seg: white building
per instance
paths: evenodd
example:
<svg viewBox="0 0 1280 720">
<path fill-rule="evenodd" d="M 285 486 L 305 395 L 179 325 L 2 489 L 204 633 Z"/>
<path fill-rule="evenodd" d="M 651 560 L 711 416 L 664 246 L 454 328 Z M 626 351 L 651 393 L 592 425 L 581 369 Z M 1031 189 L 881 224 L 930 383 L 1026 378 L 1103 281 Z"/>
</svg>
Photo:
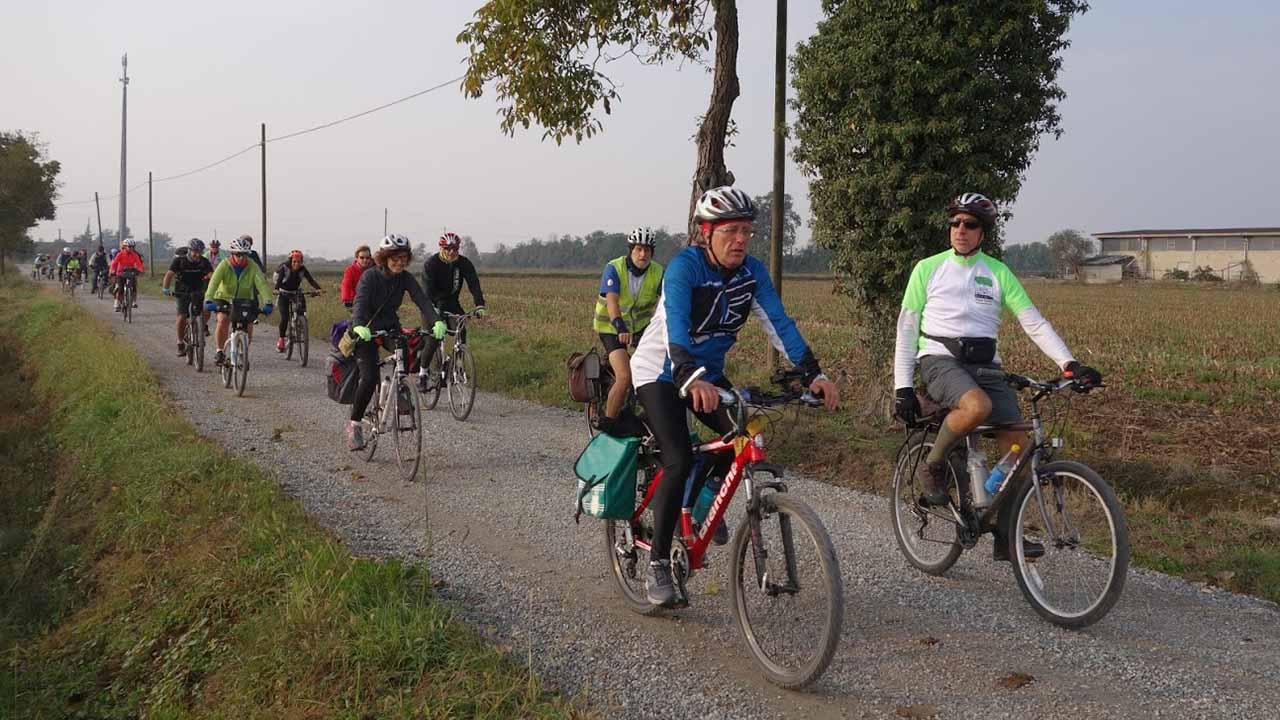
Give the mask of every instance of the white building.
<svg viewBox="0 0 1280 720">
<path fill-rule="evenodd" d="M 1143 277 L 1159 279 L 1169 270 L 1180 269 L 1192 272 L 1198 267 L 1207 266 L 1226 280 L 1239 280 L 1243 261 L 1247 259 L 1263 283 L 1280 282 L 1280 227 L 1264 228 L 1225 228 L 1148 230 L 1096 233 L 1092 236 L 1100 242 L 1102 256 L 1133 256 Z"/>
</svg>

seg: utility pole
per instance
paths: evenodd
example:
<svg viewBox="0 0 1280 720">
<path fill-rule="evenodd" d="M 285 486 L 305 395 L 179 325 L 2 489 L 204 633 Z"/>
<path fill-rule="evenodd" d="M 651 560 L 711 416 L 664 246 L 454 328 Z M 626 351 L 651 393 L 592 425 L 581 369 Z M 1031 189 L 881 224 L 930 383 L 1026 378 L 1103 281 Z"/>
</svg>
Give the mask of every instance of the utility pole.
<svg viewBox="0 0 1280 720">
<path fill-rule="evenodd" d="M 384 207 L 384 238 L 387 234 L 388 222 L 388 209 Z"/>
<path fill-rule="evenodd" d="M 149 257 L 150 273 L 151 277 L 155 278 L 154 242 L 154 238 L 152 224 L 153 215 L 152 214 L 152 172 L 148 171 L 148 237 Z"/>
<path fill-rule="evenodd" d="M 785 180 L 784 182 L 786 129 L 785 122 L 787 11 L 787 0 L 777 0 L 775 72 L 774 138 L 773 153 L 773 182 L 771 208 L 771 226 L 770 274 L 777 293 L 781 298 L 782 288 Z M 775 370 L 779 364 L 777 349 L 770 349 L 770 367 Z"/>
<path fill-rule="evenodd" d="M 125 238 L 127 219 L 126 169 L 127 149 L 127 88 L 129 81 L 127 74 L 127 53 L 122 58 L 122 76 L 119 80 L 122 84 L 121 154 L 120 159 L 119 204 L 119 222 L 118 237 L 122 242 Z"/>
<path fill-rule="evenodd" d="M 101 220 L 101 214 L 99 198 L 99 194 L 95 190 L 95 205 L 97 217 L 98 233 L 98 243 L 99 245 L 103 244 L 103 240 Z"/>
<path fill-rule="evenodd" d="M 267 198 L 266 191 L 267 187 L 266 164 L 266 142 L 265 123 L 261 123 L 261 187 L 262 221 L 261 235 L 262 247 L 262 260 L 265 267 L 268 263 L 267 254 Z"/>
</svg>

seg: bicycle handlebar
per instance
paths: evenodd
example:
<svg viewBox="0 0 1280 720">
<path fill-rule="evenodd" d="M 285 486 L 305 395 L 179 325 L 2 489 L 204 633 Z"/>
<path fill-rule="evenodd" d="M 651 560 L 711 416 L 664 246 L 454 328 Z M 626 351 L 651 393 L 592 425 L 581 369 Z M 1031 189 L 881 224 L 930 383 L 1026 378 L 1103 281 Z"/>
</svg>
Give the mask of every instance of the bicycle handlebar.
<svg viewBox="0 0 1280 720">
<path fill-rule="evenodd" d="M 992 368 L 981 368 L 976 372 L 981 377 L 999 377 L 1018 390 L 1032 389 L 1045 394 L 1049 394 L 1069 388 L 1079 393 L 1086 393 L 1096 388 L 1106 387 L 1105 383 L 1091 384 L 1082 383 L 1079 379 L 1062 377 L 1046 381 L 1037 381 L 1029 377 Z"/>
</svg>

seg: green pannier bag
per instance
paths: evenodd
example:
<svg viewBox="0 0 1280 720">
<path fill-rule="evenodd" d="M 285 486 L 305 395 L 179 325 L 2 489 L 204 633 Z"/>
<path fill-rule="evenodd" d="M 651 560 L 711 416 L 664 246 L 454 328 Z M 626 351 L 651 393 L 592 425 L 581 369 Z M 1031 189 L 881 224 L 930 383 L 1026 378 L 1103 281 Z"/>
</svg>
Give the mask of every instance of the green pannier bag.
<svg viewBox="0 0 1280 720">
<path fill-rule="evenodd" d="M 578 479 L 575 497 L 575 524 L 582 514 L 602 519 L 629 520 L 634 513 L 639 439 L 634 437 L 620 438 L 601 432 L 592 439 L 575 462 L 574 470 Z"/>
</svg>

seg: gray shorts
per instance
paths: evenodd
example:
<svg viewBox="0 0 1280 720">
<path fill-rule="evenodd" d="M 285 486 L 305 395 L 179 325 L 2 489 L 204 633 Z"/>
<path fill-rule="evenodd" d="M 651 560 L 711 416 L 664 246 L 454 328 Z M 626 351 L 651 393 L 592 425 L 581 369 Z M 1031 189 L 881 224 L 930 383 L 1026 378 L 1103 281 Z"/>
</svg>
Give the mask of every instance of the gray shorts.
<svg viewBox="0 0 1280 720">
<path fill-rule="evenodd" d="M 1001 377 L 990 375 L 979 375 L 977 371 L 981 369 L 1001 370 L 1001 366 L 996 364 L 965 364 L 948 355 L 928 355 L 920 359 L 920 371 L 928 395 L 937 402 L 949 408 L 954 408 L 965 393 L 974 388 L 979 388 L 986 392 L 992 404 L 992 410 L 985 422 L 991 424 L 1006 424 L 1020 422 L 1022 418 L 1016 393 Z"/>
</svg>

